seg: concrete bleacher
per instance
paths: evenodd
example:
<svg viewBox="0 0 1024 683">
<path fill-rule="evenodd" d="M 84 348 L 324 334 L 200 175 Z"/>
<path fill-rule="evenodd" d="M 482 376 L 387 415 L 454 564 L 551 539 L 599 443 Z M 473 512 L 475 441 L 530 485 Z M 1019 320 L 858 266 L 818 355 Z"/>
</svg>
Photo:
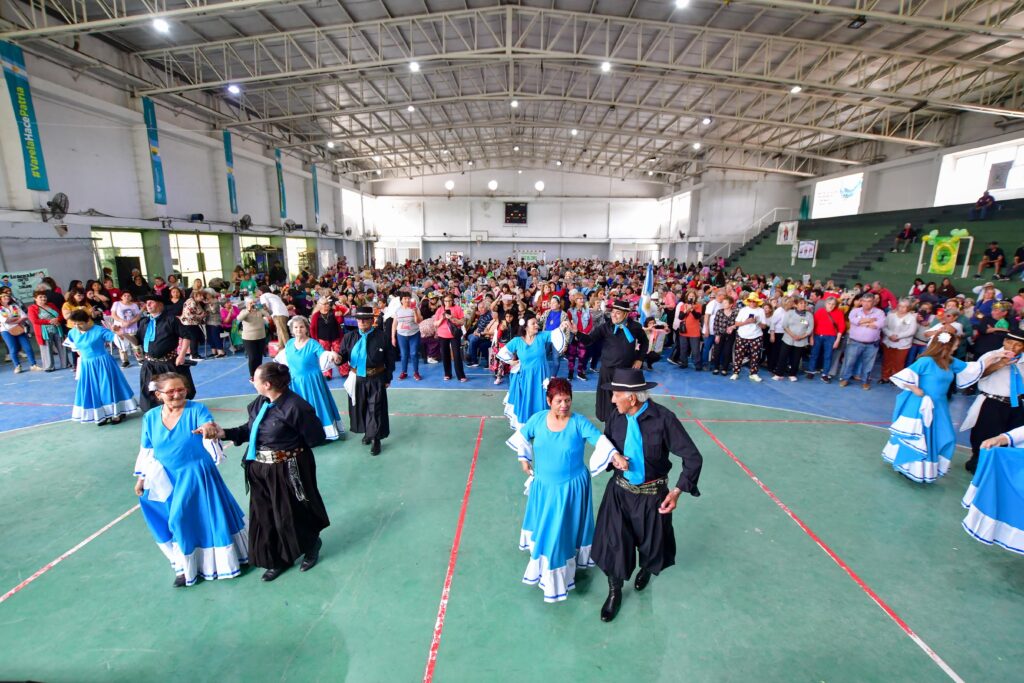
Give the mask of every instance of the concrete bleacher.
<svg viewBox="0 0 1024 683">
<path fill-rule="evenodd" d="M 926 250 L 924 272 L 918 277 L 916 270 L 921 245 L 916 241 L 906 253 L 890 253 L 895 236 L 904 223 L 911 222 L 920 235 L 936 230 L 946 236 L 954 228 L 966 228 L 975 239 L 970 258 L 970 267 L 967 279 L 960 278 L 966 251 L 966 243 L 962 244 L 953 283 L 957 290 L 967 293 L 983 282 L 993 280 L 991 269 L 987 270 L 981 282 L 972 278 L 982 253 L 989 241 L 998 240 L 1010 263 L 1014 252 L 1024 241 L 1024 200 L 1009 200 L 1001 203 L 1000 210 L 990 220 L 969 222 L 967 218 L 971 205 L 956 205 L 813 220 L 800 221 L 799 238 L 819 240 L 818 263 L 812 268 L 810 260 L 799 260 L 791 267 L 791 246 L 776 245 L 777 225 L 772 225 L 728 260 L 730 269 L 737 265 L 750 273 L 774 273 L 798 278 L 808 273 L 812 280 L 834 280 L 841 285 L 851 286 L 855 283 L 880 280 L 897 293 L 907 292 L 916 277 L 940 282 L 942 277 L 926 273 L 930 247 Z M 1024 285 L 1024 281 L 995 281 L 1004 294 L 1015 295 Z"/>
</svg>

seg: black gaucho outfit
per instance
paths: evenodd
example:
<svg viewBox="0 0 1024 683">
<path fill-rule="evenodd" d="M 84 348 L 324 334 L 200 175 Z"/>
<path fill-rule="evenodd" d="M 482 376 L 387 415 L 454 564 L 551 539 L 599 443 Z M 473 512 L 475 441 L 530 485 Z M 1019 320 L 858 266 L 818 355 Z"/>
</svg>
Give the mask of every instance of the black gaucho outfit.
<svg viewBox="0 0 1024 683">
<path fill-rule="evenodd" d="M 255 460 L 243 460 L 246 484 L 250 494 L 249 517 L 249 541 L 250 557 L 253 565 L 269 569 L 289 567 L 299 557 L 315 549 L 321 531 L 331 524 L 317 485 L 315 460 L 311 449 L 327 441 L 324 429 L 313 408 L 302 398 L 287 388 L 284 393 L 267 409 L 258 427 Z M 227 438 L 239 446 L 249 440 L 252 425 L 268 398 L 261 396 L 248 405 L 248 423 L 224 431 Z"/>
<path fill-rule="evenodd" d="M 390 339 L 382 329 L 375 327 L 366 334 L 365 349 L 366 353 L 365 376 L 359 376 L 356 366 L 351 364 L 351 372 L 357 373 L 355 384 L 355 400 L 348 399 L 348 408 L 351 432 L 362 434 L 368 439 L 383 439 L 389 437 L 390 429 L 386 386 L 392 381 L 395 364 L 395 348 L 391 344 Z M 351 352 L 361 338 L 360 332 L 356 330 L 346 333 L 342 341 L 339 353 L 343 362 L 351 363 Z"/>
<path fill-rule="evenodd" d="M 187 391 L 187 398 L 191 400 L 197 395 L 189 365 L 175 365 L 180 339 L 187 336 L 181 321 L 165 309 L 160 315 L 154 318 L 146 316 L 140 321 L 137 333 L 144 350 L 143 360 L 140 365 L 140 389 L 139 402 L 143 413 L 162 404 L 149 389 L 149 384 L 155 376 L 166 373 L 178 373 L 184 377 Z M 155 336 L 146 349 L 145 339 L 149 325 L 156 325 Z"/>
<path fill-rule="evenodd" d="M 606 384 L 611 383 L 615 368 L 630 368 L 636 361 L 646 358 L 649 345 L 648 339 L 641 325 L 633 319 L 628 319 L 624 324 L 634 338 L 633 342 L 629 342 L 622 330 L 617 330 L 615 325 L 608 319 L 593 329 L 589 336 L 591 344 L 598 345 L 603 343 L 600 358 L 600 366 L 596 394 L 596 417 L 605 423 L 611 415 L 617 412 L 611 401 L 612 391 L 601 388 Z"/>
<path fill-rule="evenodd" d="M 702 456 L 676 416 L 668 409 L 649 399 L 646 409 L 637 419 L 641 434 L 646 482 L 640 486 L 632 486 L 617 469 L 607 486 L 598 512 L 591 557 L 607 576 L 620 581 L 628 580 L 636 567 L 638 551 L 641 568 L 655 575 L 674 564 L 676 547 L 671 514 L 660 514 L 659 508 L 669 491 L 667 476 L 671 468 L 670 453 L 682 457 L 683 469 L 675 485 L 683 492 L 695 497 L 700 495 L 697 485 L 702 465 Z M 607 421 L 604 433 L 619 452 L 624 454 L 628 419 L 617 411 Z"/>
</svg>

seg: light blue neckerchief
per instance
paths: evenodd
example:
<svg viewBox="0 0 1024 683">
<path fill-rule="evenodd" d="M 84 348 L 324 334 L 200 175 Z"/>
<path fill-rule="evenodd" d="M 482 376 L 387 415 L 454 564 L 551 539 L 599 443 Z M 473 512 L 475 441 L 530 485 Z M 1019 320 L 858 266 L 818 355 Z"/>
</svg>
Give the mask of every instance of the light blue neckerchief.
<svg viewBox="0 0 1024 683">
<path fill-rule="evenodd" d="M 1022 355 L 1017 355 L 1010 367 L 1011 372 L 1010 385 L 1010 405 L 1015 408 L 1019 406 L 1019 399 L 1020 395 L 1024 394 L 1024 381 L 1018 368 L 1017 363 L 1020 359 Z"/>
<path fill-rule="evenodd" d="M 631 344 L 635 342 L 635 339 L 629 330 L 626 323 L 621 324 L 614 325 L 613 334 L 617 333 L 620 329 L 623 332 L 627 340 Z"/>
<path fill-rule="evenodd" d="M 638 421 L 639 416 L 644 413 L 648 406 L 646 401 L 641 408 L 633 415 L 626 414 L 627 428 L 623 454 L 628 458 L 628 469 L 623 475 L 629 483 L 638 486 L 645 482 L 645 468 L 642 439 Z"/>
<path fill-rule="evenodd" d="M 245 460 L 255 460 L 257 447 L 257 435 L 258 429 L 268 409 L 274 405 L 271 401 L 267 401 L 261 408 L 253 422 L 250 432 L 246 456 Z"/>
<path fill-rule="evenodd" d="M 366 338 L 370 331 L 364 332 L 357 330 L 361 338 L 356 343 L 353 348 L 350 355 L 350 365 L 356 369 L 357 376 L 362 377 L 366 377 L 366 364 L 367 360 L 366 343 Z"/>
<path fill-rule="evenodd" d="M 143 342 L 143 349 L 145 353 L 149 352 L 150 342 L 155 341 L 156 331 L 156 324 L 158 316 L 151 316 L 149 323 L 147 324 L 146 331 Z"/>
</svg>

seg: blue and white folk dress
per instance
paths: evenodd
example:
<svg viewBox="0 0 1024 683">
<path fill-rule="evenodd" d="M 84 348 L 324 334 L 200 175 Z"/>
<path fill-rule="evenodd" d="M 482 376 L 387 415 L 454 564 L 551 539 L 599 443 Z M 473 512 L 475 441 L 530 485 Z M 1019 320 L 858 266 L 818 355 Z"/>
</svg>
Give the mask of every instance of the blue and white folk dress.
<svg viewBox="0 0 1024 683">
<path fill-rule="evenodd" d="M 955 376 L 958 389 L 975 384 L 981 377 L 985 366 L 980 362 L 967 363 L 958 359 L 951 359 L 950 367 L 944 370 L 930 357 L 922 357 L 890 378 L 894 384 L 904 390 L 898 395 L 894 409 L 889 441 L 883 449 L 882 456 L 896 471 L 919 483 L 932 483 L 947 472 L 956 447 L 956 436 L 949 410 L 947 391 Z M 917 397 L 909 387 L 918 387 L 924 391 L 925 397 Z"/>
<path fill-rule="evenodd" d="M 116 341 L 116 335 L 108 329 L 98 325 L 81 332 L 76 328 L 70 331 L 68 338 L 80 357 L 76 389 L 71 419 L 75 421 L 89 423 L 117 417 L 137 412 L 139 407 L 132 390 L 118 364 L 108 352 L 105 345 Z"/>
<path fill-rule="evenodd" d="M 504 414 L 509 420 L 511 428 L 515 430 L 520 429 L 531 416 L 540 411 L 547 411 L 546 388 L 550 369 L 547 359 L 546 345 L 550 344 L 558 354 L 563 353 L 567 344 L 567 338 L 560 328 L 549 332 L 539 332 L 529 344 L 522 336 L 513 339 L 498 352 L 497 359 L 510 364 L 514 358 L 519 360 L 519 368 L 511 373 L 509 389 L 504 398 Z"/>
<path fill-rule="evenodd" d="M 291 376 L 290 389 L 304 399 L 313 407 L 323 426 L 328 440 L 337 440 L 344 432 L 338 407 L 323 375 L 324 370 L 331 366 L 329 353 L 315 339 L 308 339 L 301 348 L 297 346 L 294 339 L 290 339 L 283 350 L 276 355 L 274 361 L 288 366 Z"/>
<path fill-rule="evenodd" d="M 240 574 L 240 565 L 248 563 L 248 532 L 244 514 L 220 475 L 217 465 L 225 458 L 220 442 L 206 440 L 192 431 L 214 419 L 209 411 L 202 403 L 187 401 L 177 424 L 169 429 L 163 424 L 160 406 L 144 414 L 140 448 L 135 467 L 135 475 L 144 479 L 144 491 L 139 501 L 145 520 L 158 546 L 170 562 L 176 575 L 184 575 L 187 585 L 193 585 L 200 576 L 207 580 L 231 578 Z"/>
<path fill-rule="evenodd" d="M 591 485 L 591 477 L 605 471 L 616 448 L 585 416 L 573 413 L 564 429 L 555 433 L 547 427 L 548 410 L 536 413 L 505 443 L 517 453 L 519 459 L 532 463 L 533 477 L 528 486 L 528 499 L 520 536 L 520 549 L 529 552 L 531 557 L 522 581 L 543 589 L 545 602 L 558 602 L 566 599 L 569 590 L 575 587 L 575 571 L 595 566 L 590 556 L 594 533 Z M 595 449 L 587 466 L 584 459 L 584 441 L 594 445 Z"/>
<path fill-rule="evenodd" d="M 1018 554 L 1024 554 L 1024 425 L 1005 433 L 1009 438 L 1009 446 L 980 450 L 977 469 L 962 501 L 962 506 L 968 510 L 962 524 L 966 532 L 976 539 L 987 544 L 995 544 Z"/>
</svg>

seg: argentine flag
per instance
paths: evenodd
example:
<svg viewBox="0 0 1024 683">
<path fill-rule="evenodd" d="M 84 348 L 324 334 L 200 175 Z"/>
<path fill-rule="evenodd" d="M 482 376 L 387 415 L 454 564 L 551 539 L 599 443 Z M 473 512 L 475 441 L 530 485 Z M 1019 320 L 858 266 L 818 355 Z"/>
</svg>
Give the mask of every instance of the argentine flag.
<svg viewBox="0 0 1024 683">
<path fill-rule="evenodd" d="M 652 306 L 652 300 L 654 280 L 653 263 L 648 263 L 645 280 L 643 285 L 639 307 L 640 319 L 641 324 L 645 323 L 648 317 L 652 317 L 654 312 L 654 306 Z"/>
</svg>

